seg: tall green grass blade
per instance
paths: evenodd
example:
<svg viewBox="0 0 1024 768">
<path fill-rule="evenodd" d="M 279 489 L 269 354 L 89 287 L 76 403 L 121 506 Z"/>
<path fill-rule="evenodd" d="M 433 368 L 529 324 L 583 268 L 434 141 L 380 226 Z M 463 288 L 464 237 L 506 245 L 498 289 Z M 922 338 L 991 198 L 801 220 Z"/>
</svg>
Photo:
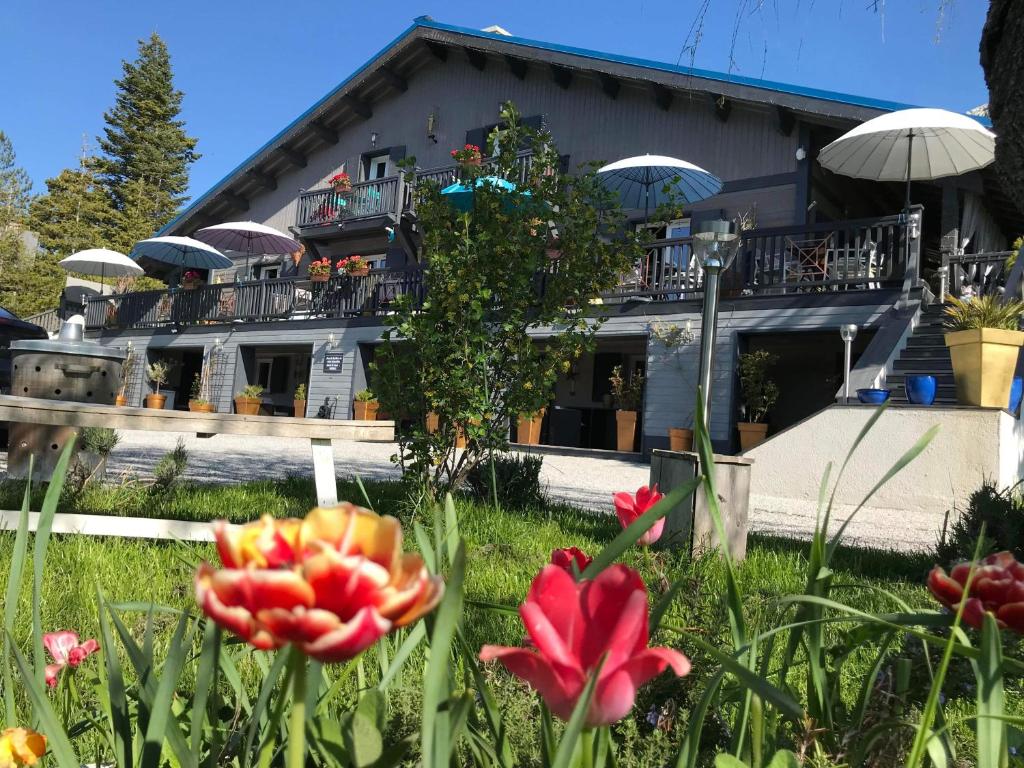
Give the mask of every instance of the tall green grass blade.
<svg viewBox="0 0 1024 768">
<path fill-rule="evenodd" d="M 550 768 L 570 768 L 582 734 L 592 698 L 597 684 L 604 660 L 603 658 L 594 670 L 573 710 L 564 730 L 552 763 Z"/>
<path fill-rule="evenodd" d="M 452 554 L 454 550 L 461 538 L 460 530 L 454 500 L 450 492 L 445 496 L 444 509 L 444 545 L 445 557 L 450 565 Z"/>
<path fill-rule="evenodd" d="M 414 536 L 428 571 L 434 574 L 439 574 L 439 561 L 438 556 L 427 532 L 419 522 L 413 522 Z"/>
<path fill-rule="evenodd" d="M 195 684 L 195 694 L 192 704 L 190 731 L 190 744 L 193 754 L 199 756 L 202 743 L 203 726 L 207 713 L 207 706 L 212 690 L 216 688 L 218 681 L 219 653 L 222 636 L 220 626 L 209 620 L 204 627 L 203 640 L 201 645 Z M 211 726 L 216 729 L 216 721 L 212 719 Z"/>
<path fill-rule="evenodd" d="M 471 647 L 464 637 L 460 628 L 457 636 L 457 640 L 464 664 L 468 667 L 480 699 L 480 704 L 483 710 L 486 723 L 494 741 L 495 763 L 503 768 L 513 768 L 514 762 L 507 733 L 499 705 L 478 664 L 475 650 Z"/>
<path fill-rule="evenodd" d="M 285 669 L 288 657 L 287 652 L 276 652 L 273 662 L 263 678 L 246 733 L 241 759 L 241 765 L 245 768 L 252 756 L 257 734 L 263 724 L 267 722 L 266 729 L 273 731 L 278 727 L 279 722 L 272 720 L 267 721 L 264 717 L 266 708 L 283 670 Z M 287 686 L 282 686 L 281 698 L 286 698 Z"/>
<path fill-rule="evenodd" d="M 97 589 L 97 602 L 99 609 L 99 621 L 101 640 L 101 652 L 103 659 L 103 668 L 107 683 L 108 715 L 111 733 L 113 738 L 114 762 L 120 768 L 132 768 L 134 755 L 133 732 L 130 708 L 127 698 L 123 671 L 108 621 L 108 607 L 102 594 Z"/>
<path fill-rule="evenodd" d="M 363 498 L 363 500 L 367 509 L 374 510 L 374 506 L 360 476 L 356 474 L 354 480 Z"/>
<path fill-rule="evenodd" d="M 186 657 L 187 649 L 192 632 L 186 632 L 190 623 L 188 617 L 183 615 L 179 620 L 171 640 L 152 701 L 150 717 L 145 734 L 139 768 L 160 768 L 164 741 L 174 744 L 176 740 L 171 736 L 175 731 L 181 737 L 177 722 L 172 718 L 171 707 L 173 697 Z M 176 755 L 183 768 L 197 765 L 192 750 L 179 738 L 178 743 L 186 748 L 182 751 L 175 749 Z"/>
<path fill-rule="evenodd" d="M 31 482 L 27 482 L 25 488 L 11 559 L 8 569 L 3 618 L 3 678 L 5 713 L 5 720 L 7 727 L 17 727 L 18 720 L 14 693 L 15 687 L 10 658 L 10 654 L 18 603 L 28 546 L 28 527 L 31 490 Z M 32 461 L 30 457 L 29 478 L 32 474 Z"/>
<path fill-rule="evenodd" d="M 1005 724 L 999 719 L 1005 714 L 1005 696 L 1003 679 L 1002 646 L 999 627 L 995 618 L 991 613 L 985 611 L 980 639 L 981 658 L 972 662 L 977 682 L 977 721 L 976 726 L 977 740 L 978 768 L 1003 768 L 1007 763 L 1007 737 Z"/>
<path fill-rule="evenodd" d="M 40 724 L 40 729 L 46 737 L 49 750 L 60 768 L 80 768 L 80 763 L 70 741 L 48 698 L 44 685 L 37 682 L 33 670 L 16 646 L 12 645 L 12 653 L 27 692 L 33 706 L 33 711 Z"/>
<path fill-rule="evenodd" d="M 33 572 L 32 615 L 34 657 L 36 680 L 41 690 L 45 684 L 45 673 L 46 659 L 42 642 L 43 630 L 41 623 L 41 607 L 43 576 L 45 568 L 45 560 L 54 517 L 60 498 L 76 440 L 72 437 L 65 446 L 53 471 L 40 512 L 33 547 Z"/>
<path fill-rule="evenodd" d="M 465 571 L 465 546 L 461 541 L 456 550 L 443 598 L 434 618 L 434 625 L 429 648 L 429 659 L 425 673 L 423 691 L 423 712 L 421 728 L 422 758 L 424 768 L 446 768 L 449 763 L 450 716 L 447 710 L 442 711 L 442 706 L 448 701 L 450 690 L 448 674 L 452 644 L 462 612 L 463 590 Z"/>
<path fill-rule="evenodd" d="M 654 524 L 674 507 L 692 494 L 702 481 L 698 477 L 673 490 L 616 536 L 593 560 L 582 573 L 583 579 L 593 579 L 602 571 L 620 559 L 623 553 L 635 544 Z"/>
<path fill-rule="evenodd" d="M 396 653 L 377 686 L 379 690 L 384 691 L 397 676 L 412 653 L 426 637 L 426 627 L 424 622 L 418 622 L 408 634 Z"/>
<path fill-rule="evenodd" d="M 838 489 L 847 467 L 860 444 L 869 433 L 890 404 L 887 400 L 873 412 L 858 434 L 846 455 L 837 475 L 822 524 L 822 530 L 827 531 L 831 512 Z"/>
</svg>

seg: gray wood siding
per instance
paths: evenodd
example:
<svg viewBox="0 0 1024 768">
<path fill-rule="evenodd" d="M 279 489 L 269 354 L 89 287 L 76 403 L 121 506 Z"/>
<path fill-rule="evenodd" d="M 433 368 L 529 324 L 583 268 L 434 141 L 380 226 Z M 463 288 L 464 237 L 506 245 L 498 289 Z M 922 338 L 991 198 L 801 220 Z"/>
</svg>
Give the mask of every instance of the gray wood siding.
<svg viewBox="0 0 1024 768">
<path fill-rule="evenodd" d="M 525 116 L 543 114 L 562 154 L 569 154 L 572 166 L 591 160 L 610 161 L 642 153 L 664 154 L 689 160 L 715 173 L 726 181 L 791 172 L 796 169 L 797 130 L 785 137 L 777 130 L 775 116 L 769 109 L 735 103 L 727 123 L 716 118 L 712 102 L 705 96 L 677 97 L 669 111 L 660 110 L 646 90 L 624 82 L 616 100 L 604 94 L 598 81 L 576 73 L 568 91 L 556 86 L 546 68 L 532 66 L 522 82 L 493 60 L 482 73 L 470 66 L 460 54 L 453 52 L 447 63 L 435 62 L 413 75 L 407 92 L 374 103 L 371 119 L 356 119 L 339 130 L 339 143 L 308 154 L 308 166 L 281 174 L 276 190 L 252 196 L 246 217 L 283 229 L 294 224 L 298 191 L 315 187 L 342 164 L 357 179 L 360 154 L 374 151 L 369 142 L 372 130 L 378 133 L 377 147 L 404 146 L 423 169 L 450 164 L 450 150 L 465 143 L 466 132 L 496 122 L 499 103 L 511 98 Z M 793 215 L 793 191 L 791 185 L 724 195 L 702 204 L 700 208 L 725 208 L 730 215 L 757 202 L 761 225 L 789 223 Z M 437 143 L 426 138 L 427 114 L 438 113 Z"/>
</svg>

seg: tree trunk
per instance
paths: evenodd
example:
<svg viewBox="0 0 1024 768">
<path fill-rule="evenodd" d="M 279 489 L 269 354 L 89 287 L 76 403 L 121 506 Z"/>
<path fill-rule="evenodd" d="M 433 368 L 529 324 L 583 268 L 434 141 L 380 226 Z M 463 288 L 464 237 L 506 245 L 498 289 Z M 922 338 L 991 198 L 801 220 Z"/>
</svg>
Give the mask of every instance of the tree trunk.
<svg viewBox="0 0 1024 768">
<path fill-rule="evenodd" d="M 992 0 L 982 33 L 980 49 L 980 60 L 989 90 L 989 112 L 997 136 L 996 147 L 996 169 L 1005 192 L 1020 210 L 1024 211 L 1024 44 L 1024 4 L 1018 0 Z"/>
</svg>

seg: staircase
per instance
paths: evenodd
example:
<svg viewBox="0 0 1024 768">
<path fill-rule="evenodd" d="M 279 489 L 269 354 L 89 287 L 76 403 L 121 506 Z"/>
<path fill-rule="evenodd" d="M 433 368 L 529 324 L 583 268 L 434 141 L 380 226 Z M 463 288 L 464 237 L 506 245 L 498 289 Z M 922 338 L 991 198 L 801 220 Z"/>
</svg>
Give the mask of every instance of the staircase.
<svg viewBox="0 0 1024 768">
<path fill-rule="evenodd" d="M 957 403 L 950 355 L 944 339 L 943 316 L 943 304 L 935 303 L 925 309 L 921 314 L 919 322 L 908 341 L 907 345 L 893 365 L 893 370 L 886 378 L 886 387 L 891 390 L 890 400 L 895 405 L 908 403 L 904 387 L 905 376 L 909 374 L 929 374 L 936 377 L 937 389 L 936 404 L 953 405 Z"/>
</svg>

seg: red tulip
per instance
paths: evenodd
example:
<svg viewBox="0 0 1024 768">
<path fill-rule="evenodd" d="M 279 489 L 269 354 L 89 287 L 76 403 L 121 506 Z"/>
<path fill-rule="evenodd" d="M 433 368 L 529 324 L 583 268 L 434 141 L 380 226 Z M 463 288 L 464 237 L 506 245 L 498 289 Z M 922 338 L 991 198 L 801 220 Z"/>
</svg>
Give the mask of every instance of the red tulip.
<svg viewBox="0 0 1024 768">
<path fill-rule="evenodd" d="M 566 548 L 553 549 L 550 563 L 564 570 L 571 575 L 575 576 L 572 565 L 575 562 L 578 573 L 582 573 L 591 562 L 593 558 L 587 556 L 583 551 L 574 546 Z"/>
<path fill-rule="evenodd" d="M 644 583 L 636 572 L 619 563 L 603 571 L 594 579 L 577 582 L 557 565 L 546 565 L 534 580 L 520 613 L 533 648 L 484 646 L 479 654 L 482 661 L 497 659 L 513 674 L 529 683 L 541 696 L 551 711 L 561 719 L 568 720 L 590 677 L 601 664 L 599 676 L 586 719 L 588 728 L 611 724 L 623 718 L 633 707 L 637 689 L 669 667 L 680 677 L 690 671 L 690 661 L 674 648 L 648 648 L 648 598 Z"/>
<path fill-rule="evenodd" d="M 1018 562 L 1010 552 L 1004 551 L 986 557 L 975 565 L 974 575 L 966 595 L 965 590 L 972 563 L 964 562 L 955 566 L 947 576 L 945 570 L 937 566 L 928 575 L 928 586 L 935 598 L 952 611 L 957 610 L 964 599 L 963 623 L 976 629 L 981 629 L 984 612 L 993 613 L 1000 628 L 1008 628 L 1019 634 L 1024 634 L 1024 564 Z"/>
<path fill-rule="evenodd" d="M 78 634 L 68 630 L 43 634 L 43 644 L 53 659 L 55 663 L 45 666 L 45 677 L 47 685 L 51 687 L 56 687 L 58 680 L 58 675 L 65 666 L 76 668 L 90 655 L 99 650 L 99 644 L 94 638 L 80 643 Z"/>
<path fill-rule="evenodd" d="M 618 518 L 623 528 L 626 528 L 662 499 L 663 495 L 659 493 L 657 483 L 652 488 L 642 487 L 636 492 L 635 496 L 625 492 L 614 493 L 613 498 Z M 638 539 L 638 543 L 645 546 L 651 545 L 659 540 L 664 529 L 665 519 L 663 516 L 642 536 Z"/>
<path fill-rule="evenodd" d="M 305 519 L 274 520 L 270 517 L 237 528 L 218 521 L 214 532 L 223 568 L 219 571 L 204 562 L 197 573 L 195 583 L 197 599 L 207 616 L 260 649 L 272 649 L 293 642 L 307 655 L 324 662 L 341 661 L 356 656 L 394 628 L 408 625 L 434 608 L 444 592 L 442 580 L 429 574 L 419 554 L 403 553 L 399 521 L 344 502 L 338 507 L 313 509 Z"/>
</svg>

